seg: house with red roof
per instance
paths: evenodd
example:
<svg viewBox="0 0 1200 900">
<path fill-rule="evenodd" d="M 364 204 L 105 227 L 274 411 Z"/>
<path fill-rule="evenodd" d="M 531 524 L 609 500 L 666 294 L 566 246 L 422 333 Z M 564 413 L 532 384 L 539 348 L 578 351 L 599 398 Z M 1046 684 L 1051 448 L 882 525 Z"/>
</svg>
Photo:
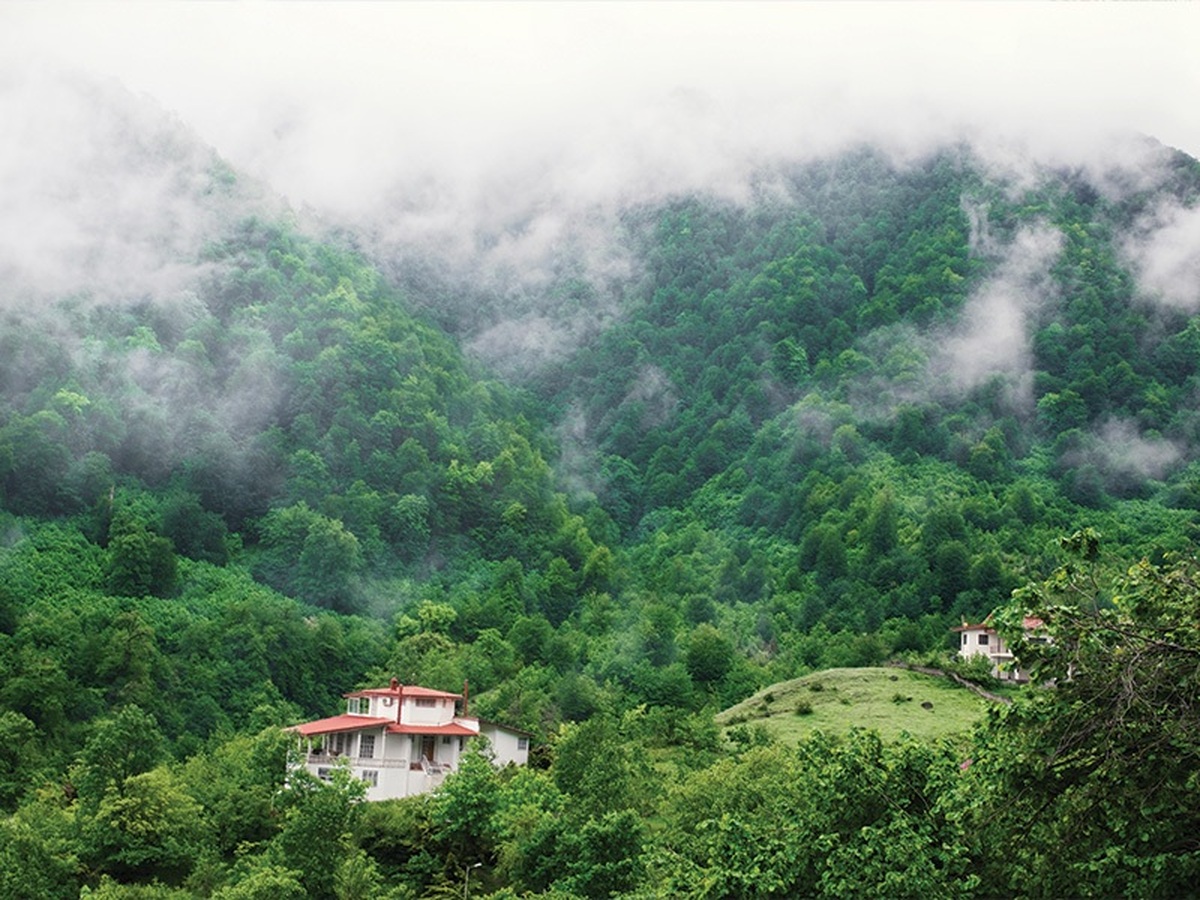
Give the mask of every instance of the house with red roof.
<svg viewBox="0 0 1200 900">
<path fill-rule="evenodd" d="M 991 614 L 980 623 L 971 624 L 964 620 L 962 624 L 951 629 L 960 634 L 959 656 L 966 660 L 983 655 L 990 661 L 993 676 L 1002 680 L 1023 683 L 1030 681 L 1028 672 L 1021 669 L 1004 639 L 993 626 Z M 1026 616 L 1023 621 L 1023 627 L 1027 636 L 1034 635 L 1043 625 L 1042 619 Z"/>
<path fill-rule="evenodd" d="M 466 693 L 460 694 L 401 684 L 394 678 L 388 687 L 360 690 L 345 694 L 347 706 L 343 714 L 299 724 L 291 729 L 301 737 L 304 768 L 317 777 L 328 778 L 335 765 L 348 765 L 353 775 L 368 783 L 368 800 L 390 799 L 433 791 L 456 768 L 468 741 L 487 738 L 496 766 L 528 763 L 529 733 L 466 715 Z"/>
</svg>

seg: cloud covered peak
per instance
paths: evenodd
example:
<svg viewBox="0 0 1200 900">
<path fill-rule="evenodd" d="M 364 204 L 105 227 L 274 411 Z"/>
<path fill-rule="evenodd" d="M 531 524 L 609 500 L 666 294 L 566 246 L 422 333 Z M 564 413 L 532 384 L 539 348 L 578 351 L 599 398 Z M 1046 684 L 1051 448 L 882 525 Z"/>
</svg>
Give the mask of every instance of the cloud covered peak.
<svg viewBox="0 0 1200 900">
<path fill-rule="evenodd" d="M 115 81 L 47 67 L 9 68 L 0 71 L 0 120 L 5 122 L 6 140 L 0 144 L 0 188 L 6 201 L 0 209 L 0 273 L 5 287 L 0 304 L 13 308 L 29 300 L 80 294 L 117 304 L 178 294 L 194 275 L 201 249 L 238 211 L 270 207 L 265 192 L 248 194 L 228 166 L 173 115 L 150 98 L 135 96 Z"/>
</svg>

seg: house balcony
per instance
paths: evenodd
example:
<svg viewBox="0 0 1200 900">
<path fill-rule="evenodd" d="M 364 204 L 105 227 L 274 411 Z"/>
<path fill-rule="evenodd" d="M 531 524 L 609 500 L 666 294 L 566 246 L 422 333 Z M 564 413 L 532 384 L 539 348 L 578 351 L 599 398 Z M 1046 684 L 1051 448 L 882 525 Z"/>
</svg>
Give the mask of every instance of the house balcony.
<svg viewBox="0 0 1200 900">
<path fill-rule="evenodd" d="M 369 776 L 373 784 L 380 776 L 382 770 L 401 770 L 405 773 L 402 777 L 407 785 L 405 794 L 431 790 L 441 784 L 445 776 L 455 771 L 452 763 L 423 759 L 364 757 L 357 757 L 325 752 L 311 752 L 306 755 L 305 766 L 308 771 L 319 778 L 328 779 L 332 767 L 344 765 L 358 777 L 367 777 L 366 773 L 377 773 Z"/>
<path fill-rule="evenodd" d="M 378 757 L 358 757 L 322 751 L 314 751 L 307 754 L 305 762 L 309 766 L 319 766 L 326 767 L 346 763 L 352 768 L 369 768 L 373 769 L 390 768 L 409 768 L 410 764 L 408 759 L 390 759 Z"/>
<path fill-rule="evenodd" d="M 312 776 L 328 781 L 336 768 L 345 766 L 351 776 L 365 781 L 368 785 L 367 800 L 379 800 L 427 793 L 439 787 L 453 770 L 452 764 L 423 759 L 364 757 L 356 757 L 339 754 L 314 752 L 306 754 L 304 767 Z"/>
</svg>

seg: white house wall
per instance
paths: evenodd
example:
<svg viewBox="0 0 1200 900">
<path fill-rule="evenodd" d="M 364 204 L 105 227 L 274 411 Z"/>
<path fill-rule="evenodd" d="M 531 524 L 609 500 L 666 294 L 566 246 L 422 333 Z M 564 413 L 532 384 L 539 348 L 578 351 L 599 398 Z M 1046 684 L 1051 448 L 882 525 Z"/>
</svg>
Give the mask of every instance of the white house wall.
<svg viewBox="0 0 1200 900">
<path fill-rule="evenodd" d="M 528 763 L 528 741 L 526 737 L 510 731 L 493 726 L 481 724 L 481 736 L 487 737 L 494 755 L 494 763 L 500 767 L 509 763 L 524 765 Z M 525 745 L 524 749 L 520 746 L 523 741 Z"/>
<path fill-rule="evenodd" d="M 410 758 L 411 740 L 408 735 L 389 733 L 385 735 L 385 758 L 391 761 L 403 761 L 406 767 Z"/>
<path fill-rule="evenodd" d="M 1018 668 L 1012 666 L 1013 657 L 1005 641 L 995 632 L 982 629 L 974 629 L 961 632 L 959 653 L 961 657 L 968 660 L 976 656 L 985 656 L 991 664 L 993 676 L 1002 680 L 1022 682 L 1028 681 L 1028 674 Z M 982 635 L 987 635 L 988 640 L 987 644 L 981 644 L 978 639 Z"/>
<path fill-rule="evenodd" d="M 370 699 L 370 708 L 369 715 L 376 717 L 384 717 L 396 721 L 397 713 L 396 699 L 391 697 L 382 698 L 373 695 Z"/>
<path fill-rule="evenodd" d="M 454 706 L 452 701 L 440 699 L 435 700 L 434 705 L 429 707 L 417 705 L 417 698 L 405 698 L 402 720 L 404 724 L 423 725 L 433 725 L 444 724 L 452 720 L 454 716 Z"/>
</svg>

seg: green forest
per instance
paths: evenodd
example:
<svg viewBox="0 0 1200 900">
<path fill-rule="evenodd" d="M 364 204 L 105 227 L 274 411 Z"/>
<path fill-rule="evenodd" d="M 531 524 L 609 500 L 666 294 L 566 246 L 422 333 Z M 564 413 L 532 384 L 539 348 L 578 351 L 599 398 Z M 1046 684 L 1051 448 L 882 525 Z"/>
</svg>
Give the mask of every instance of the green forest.
<svg viewBox="0 0 1200 900">
<path fill-rule="evenodd" d="M 1115 188 L 1083 170 L 1043 169 L 1024 181 L 999 176 L 962 146 L 903 163 L 865 147 L 813 161 L 763 169 L 741 201 L 697 193 L 626 205 L 607 238 L 629 263 L 622 277 L 600 282 L 569 257 L 538 290 L 537 305 L 565 321 L 597 306 L 612 311 L 575 342 L 532 366 L 469 351 L 478 316 L 503 317 L 503 297 L 486 282 L 373 256 L 350 233 L 320 231 L 289 212 L 238 215 L 204 243 L 187 291 L 170 299 L 77 292 L 35 305 L 11 295 L 0 312 L 0 897 L 126 900 L 424 897 L 1182 897 L 1200 884 L 1200 563 L 1200 316 L 1141 283 L 1137 253 L 1157 212 L 1200 202 L 1200 162 L 1160 147 L 1153 176 Z M 345 771 L 322 782 L 288 767 L 297 741 L 284 727 L 340 711 L 344 693 L 391 680 L 469 694 L 473 712 L 532 735 L 530 766 L 496 770 L 480 748 L 434 794 L 372 803 Z M 854 727 L 784 740 L 758 722 L 717 716 L 775 684 L 829 670 L 898 664 L 939 668 L 995 689 L 988 671 L 956 661 L 955 625 L 993 615 L 1035 682 L 1006 690 L 968 728 L 931 738 Z M 209 199 L 237 191 L 240 176 L 216 159 L 186 187 Z M 1023 638 L 1024 615 L 1044 620 L 1043 641 Z"/>
</svg>

